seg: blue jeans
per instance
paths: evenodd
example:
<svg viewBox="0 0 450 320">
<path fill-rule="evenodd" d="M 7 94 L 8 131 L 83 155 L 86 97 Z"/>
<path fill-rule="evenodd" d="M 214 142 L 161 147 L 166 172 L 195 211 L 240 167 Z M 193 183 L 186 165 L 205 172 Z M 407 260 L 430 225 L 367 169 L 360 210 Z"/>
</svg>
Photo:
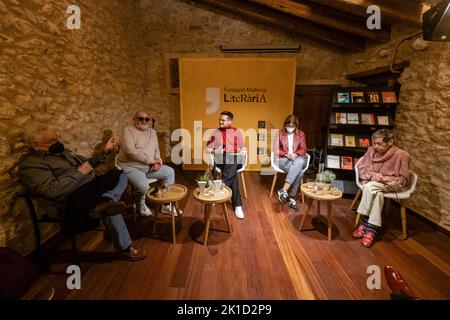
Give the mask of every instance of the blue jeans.
<svg viewBox="0 0 450 320">
<path fill-rule="evenodd" d="M 166 165 L 162 165 L 159 170 L 155 172 L 148 170 L 147 172 L 137 168 L 133 167 L 122 167 L 123 171 L 127 174 L 128 178 L 134 189 L 135 201 L 138 211 L 139 212 L 145 209 L 145 195 L 149 188 L 149 184 L 148 179 L 153 179 L 162 180 L 163 184 L 167 185 L 174 184 L 175 180 L 175 174 L 173 168 Z"/>
<path fill-rule="evenodd" d="M 303 175 L 302 172 L 303 169 L 306 164 L 306 157 L 297 156 L 293 161 L 285 157 L 277 158 L 276 157 L 275 161 L 280 166 L 278 167 L 287 173 L 286 180 L 284 181 L 290 185 L 289 194 L 290 196 L 295 198 L 297 195 L 301 180 Z"/>
<path fill-rule="evenodd" d="M 105 217 L 103 220 L 105 227 L 105 237 L 111 239 L 115 247 L 116 251 L 123 251 L 133 244 L 126 225 L 121 214 L 117 214 L 117 215 Z M 111 198 L 114 201 L 119 201 L 121 197 L 127 186 L 128 182 L 127 176 L 125 173 L 121 173 L 119 179 L 119 181 L 116 186 L 112 189 L 104 193 L 103 196 Z"/>
</svg>

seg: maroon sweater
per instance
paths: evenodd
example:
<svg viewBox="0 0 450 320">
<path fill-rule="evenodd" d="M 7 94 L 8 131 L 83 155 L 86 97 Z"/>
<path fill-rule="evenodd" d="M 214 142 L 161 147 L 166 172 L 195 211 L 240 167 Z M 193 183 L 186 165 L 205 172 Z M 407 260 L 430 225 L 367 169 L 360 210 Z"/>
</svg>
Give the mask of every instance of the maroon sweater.
<svg viewBox="0 0 450 320">
<path fill-rule="evenodd" d="M 383 177 L 382 182 L 388 186 L 388 190 L 396 191 L 407 184 L 410 178 L 410 155 L 405 151 L 393 145 L 386 153 L 382 154 L 376 153 L 373 147 L 369 147 L 364 157 L 358 166 L 360 180 L 364 184 L 370 181 L 372 177 L 375 173 L 380 173 Z"/>
</svg>

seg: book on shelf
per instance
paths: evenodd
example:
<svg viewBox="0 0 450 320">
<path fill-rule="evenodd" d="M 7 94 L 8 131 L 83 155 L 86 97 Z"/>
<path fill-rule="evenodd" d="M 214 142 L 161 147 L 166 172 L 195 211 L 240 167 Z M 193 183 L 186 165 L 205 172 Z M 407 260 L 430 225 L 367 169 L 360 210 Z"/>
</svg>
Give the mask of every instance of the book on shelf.
<svg viewBox="0 0 450 320">
<path fill-rule="evenodd" d="M 383 91 L 382 94 L 382 99 L 383 103 L 397 103 L 397 99 L 396 94 L 394 91 Z"/>
<path fill-rule="evenodd" d="M 330 145 L 333 146 L 344 146 L 343 138 L 343 134 L 330 134 Z"/>
<path fill-rule="evenodd" d="M 345 146 L 348 147 L 356 147 L 355 136 L 345 136 Z"/>
<path fill-rule="evenodd" d="M 340 103 L 350 103 L 350 97 L 349 92 L 337 92 L 337 102 Z"/>
<path fill-rule="evenodd" d="M 387 116 L 377 116 L 377 121 L 378 125 L 389 125 L 389 117 Z"/>
<path fill-rule="evenodd" d="M 341 156 L 341 169 L 348 170 L 352 170 L 353 168 L 353 158 L 350 156 Z"/>
<path fill-rule="evenodd" d="M 338 155 L 327 155 L 327 168 L 334 169 L 340 169 L 340 156 Z"/>
<path fill-rule="evenodd" d="M 362 114 L 361 115 L 361 124 L 374 124 L 374 115 L 372 114 L 368 114 L 364 113 Z"/>
<path fill-rule="evenodd" d="M 350 124 L 359 124 L 359 117 L 358 113 L 347 113 L 347 123 Z"/>
<path fill-rule="evenodd" d="M 360 91 L 356 91 L 358 92 L 351 92 L 351 99 L 352 103 L 364 103 L 364 92 Z"/>
<path fill-rule="evenodd" d="M 340 113 L 338 112 L 335 114 L 336 124 L 347 124 L 347 113 Z"/>
<path fill-rule="evenodd" d="M 368 148 L 370 146 L 370 142 L 369 138 L 365 137 L 359 137 L 358 142 L 358 146 L 361 147 Z"/>
<path fill-rule="evenodd" d="M 373 92 L 368 92 L 367 94 L 369 104 L 370 103 L 380 103 L 380 98 L 378 92 L 375 92 L 371 91 Z"/>
</svg>

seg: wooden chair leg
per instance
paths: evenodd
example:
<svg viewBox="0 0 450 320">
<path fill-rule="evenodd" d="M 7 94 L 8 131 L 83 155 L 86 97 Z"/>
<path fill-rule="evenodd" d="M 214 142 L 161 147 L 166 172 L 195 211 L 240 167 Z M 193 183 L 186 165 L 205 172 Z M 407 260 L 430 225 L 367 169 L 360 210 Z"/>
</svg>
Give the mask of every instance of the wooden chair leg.
<svg viewBox="0 0 450 320">
<path fill-rule="evenodd" d="M 299 191 L 301 192 L 302 199 L 302 203 L 304 203 L 304 196 L 303 192 Z M 302 177 L 300 186 L 300 190 L 301 190 L 301 186 L 304 182 L 303 177 Z"/>
<path fill-rule="evenodd" d="M 360 215 L 358 212 L 355 219 L 355 229 L 358 225 L 360 220 Z"/>
<path fill-rule="evenodd" d="M 405 241 L 408 237 L 407 229 L 406 214 L 406 207 L 401 205 L 401 214 L 402 230 L 402 235 L 398 238 Z"/>
<path fill-rule="evenodd" d="M 299 225 L 299 230 L 302 231 L 307 217 L 310 211 L 313 201 L 313 199 L 309 197 L 307 205 L 307 209 L 302 218 L 300 226 Z"/>
<path fill-rule="evenodd" d="M 328 225 L 328 241 L 331 241 L 332 239 L 332 228 L 333 224 L 332 219 L 332 201 L 327 201 L 327 207 Z"/>
<path fill-rule="evenodd" d="M 272 195 L 276 182 L 277 178 L 277 171 L 274 176 L 270 192 L 270 197 L 271 199 Z"/>
<path fill-rule="evenodd" d="M 176 227 L 175 214 L 172 213 L 171 215 L 172 225 L 172 238 L 173 244 L 176 244 Z"/>
<path fill-rule="evenodd" d="M 229 233 L 232 233 L 232 228 L 230 223 L 228 214 L 227 205 L 226 203 L 221 204 L 223 205 L 223 210 L 225 217 L 228 228 Z"/>
<path fill-rule="evenodd" d="M 360 197 L 362 193 L 361 189 L 358 189 L 357 194 L 356 194 L 354 199 L 351 205 L 350 210 L 355 210 L 355 208 L 354 208 L 357 201 Z"/>
<path fill-rule="evenodd" d="M 245 181 L 244 172 L 245 171 L 241 172 L 242 183 L 243 187 L 244 197 L 246 200 L 247 198 L 246 184 Z"/>
<path fill-rule="evenodd" d="M 206 205 L 205 203 L 206 208 L 206 212 L 205 219 L 206 222 L 204 236 L 204 240 L 203 245 L 207 245 L 209 231 L 210 225 L 210 218 L 212 207 L 211 205 Z"/>
</svg>

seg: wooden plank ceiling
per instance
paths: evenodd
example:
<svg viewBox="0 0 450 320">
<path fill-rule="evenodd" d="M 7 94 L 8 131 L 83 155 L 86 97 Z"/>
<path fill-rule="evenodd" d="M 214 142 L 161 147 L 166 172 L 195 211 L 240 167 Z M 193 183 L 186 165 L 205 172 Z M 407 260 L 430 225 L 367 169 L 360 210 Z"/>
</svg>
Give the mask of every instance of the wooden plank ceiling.
<svg viewBox="0 0 450 320">
<path fill-rule="evenodd" d="M 297 34 L 301 37 L 307 37 L 344 51 L 363 51 L 367 42 L 383 43 L 391 40 L 391 25 L 397 23 L 404 23 L 422 29 L 422 13 L 428 10 L 435 0 L 319 0 L 191 0 L 214 10 L 222 11 L 233 14 L 241 18 L 263 23 Z M 366 26 L 366 21 L 369 16 L 366 12 L 369 5 L 378 5 L 381 10 L 381 30 L 369 30 Z"/>
</svg>

